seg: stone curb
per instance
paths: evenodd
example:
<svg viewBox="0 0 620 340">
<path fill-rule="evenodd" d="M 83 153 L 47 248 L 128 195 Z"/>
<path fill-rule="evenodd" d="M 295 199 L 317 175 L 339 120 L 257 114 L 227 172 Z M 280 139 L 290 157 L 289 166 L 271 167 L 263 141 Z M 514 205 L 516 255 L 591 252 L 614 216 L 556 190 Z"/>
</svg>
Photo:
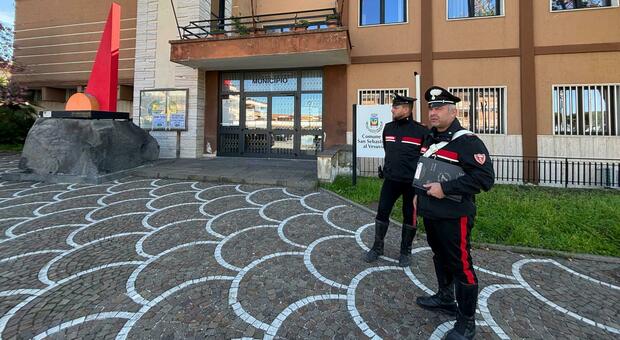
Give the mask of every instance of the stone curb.
<svg viewBox="0 0 620 340">
<path fill-rule="evenodd" d="M 318 189 L 318 181 L 314 180 L 286 180 L 266 178 L 238 178 L 215 175 L 198 175 L 190 173 L 184 173 L 181 171 L 177 171 L 173 172 L 167 171 L 148 172 L 144 169 L 140 169 L 131 173 L 133 176 L 145 178 L 167 179 L 182 180 L 231 184 L 257 185 L 266 186 L 273 186 L 288 187 L 308 191 Z"/>
<path fill-rule="evenodd" d="M 146 163 L 133 168 L 121 170 L 115 172 L 93 176 L 84 176 L 74 175 L 56 174 L 42 175 L 24 171 L 8 172 L 0 175 L 0 179 L 12 181 L 30 181 L 51 183 L 55 183 L 59 184 L 64 183 L 87 184 L 94 184 L 96 185 L 112 181 L 129 176 L 133 175 L 133 173 L 145 167 L 149 167 L 149 163 Z"/>
<path fill-rule="evenodd" d="M 472 242 L 472 246 L 479 249 L 486 249 L 512 252 L 533 255 L 549 256 L 560 257 L 568 259 L 576 259 L 616 264 L 620 264 L 620 258 L 615 257 L 587 254 L 577 253 L 537 248 L 533 248 L 518 246 L 503 245 L 495 244 Z M 352 201 L 338 194 L 320 187 L 320 191 L 333 196 L 347 203 L 374 215 L 377 213 L 373 210 L 360 204 Z M 402 228 L 402 224 L 390 218 L 390 222 Z M 417 233 L 416 238 L 425 234 L 421 233 Z"/>
</svg>

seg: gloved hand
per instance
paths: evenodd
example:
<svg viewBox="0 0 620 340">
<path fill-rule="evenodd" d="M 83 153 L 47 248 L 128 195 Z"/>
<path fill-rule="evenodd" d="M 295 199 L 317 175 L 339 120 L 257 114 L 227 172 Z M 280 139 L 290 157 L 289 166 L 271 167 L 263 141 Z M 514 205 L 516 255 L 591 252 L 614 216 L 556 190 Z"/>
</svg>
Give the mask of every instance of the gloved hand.
<svg viewBox="0 0 620 340">
<path fill-rule="evenodd" d="M 381 179 L 385 178 L 384 177 L 384 175 L 383 170 L 381 166 L 378 166 L 378 177 Z"/>
</svg>

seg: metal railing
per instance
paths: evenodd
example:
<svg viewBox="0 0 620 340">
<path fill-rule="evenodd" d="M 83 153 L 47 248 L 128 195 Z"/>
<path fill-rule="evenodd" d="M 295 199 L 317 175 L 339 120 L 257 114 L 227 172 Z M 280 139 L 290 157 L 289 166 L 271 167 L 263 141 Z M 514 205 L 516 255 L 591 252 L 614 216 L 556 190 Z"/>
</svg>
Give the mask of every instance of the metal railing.
<svg viewBox="0 0 620 340">
<path fill-rule="evenodd" d="M 507 184 L 515 184 L 534 183 L 542 186 L 596 188 L 613 188 L 620 189 L 620 159 L 571 158 L 561 157 L 531 157 L 495 155 L 491 157 L 494 166 L 496 183 Z M 357 158 L 357 175 L 363 177 L 374 177 L 378 175 L 378 166 L 383 166 L 384 158 Z"/>
<path fill-rule="evenodd" d="M 273 33 L 285 31 L 292 31 L 298 29 L 302 30 L 309 29 L 307 30 L 326 28 L 330 25 L 341 26 L 340 16 L 335 8 L 321 9 L 247 16 L 239 17 L 217 18 L 209 20 L 191 21 L 187 26 L 178 26 L 181 39 L 197 39 L 206 38 L 220 34 L 231 35 L 235 34 L 240 35 L 244 35 L 258 33 Z"/>
<path fill-rule="evenodd" d="M 492 157 L 496 175 L 496 181 L 502 183 L 516 183 L 533 182 L 540 185 L 551 186 L 576 187 L 595 187 L 620 188 L 620 160 L 587 158 L 547 157 L 524 157 L 497 155 Z"/>
</svg>

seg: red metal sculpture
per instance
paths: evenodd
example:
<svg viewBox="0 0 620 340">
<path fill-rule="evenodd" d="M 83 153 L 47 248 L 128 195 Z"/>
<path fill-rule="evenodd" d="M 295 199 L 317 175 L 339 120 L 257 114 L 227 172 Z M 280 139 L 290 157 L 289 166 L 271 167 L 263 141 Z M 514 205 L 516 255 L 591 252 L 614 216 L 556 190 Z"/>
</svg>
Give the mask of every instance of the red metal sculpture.
<svg viewBox="0 0 620 340">
<path fill-rule="evenodd" d="M 70 97 L 66 105 L 65 109 L 69 111 L 86 110 L 116 112 L 117 106 L 118 68 L 119 64 L 121 7 L 118 3 L 113 3 L 110 10 L 98 50 L 85 93 L 77 93 Z"/>
</svg>

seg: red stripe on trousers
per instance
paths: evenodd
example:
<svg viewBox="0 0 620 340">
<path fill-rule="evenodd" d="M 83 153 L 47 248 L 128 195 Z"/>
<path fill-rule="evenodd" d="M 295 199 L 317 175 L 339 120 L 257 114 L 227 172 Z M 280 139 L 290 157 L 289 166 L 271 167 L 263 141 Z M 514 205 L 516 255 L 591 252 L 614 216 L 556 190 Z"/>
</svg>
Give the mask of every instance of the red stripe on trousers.
<svg viewBox="0 0 620 340">
<path fill-rule="evenodd" d="M 461 238 L 460 242 L 461 256 L 461 260 L 464 272 L 467 278 L 468 284 L 473 284 L 475 283 L 473 274 L 471 270 L 468 258 L 467 243 L 467 216 L 463 216 L 460 220 Z"/>
</svg>

